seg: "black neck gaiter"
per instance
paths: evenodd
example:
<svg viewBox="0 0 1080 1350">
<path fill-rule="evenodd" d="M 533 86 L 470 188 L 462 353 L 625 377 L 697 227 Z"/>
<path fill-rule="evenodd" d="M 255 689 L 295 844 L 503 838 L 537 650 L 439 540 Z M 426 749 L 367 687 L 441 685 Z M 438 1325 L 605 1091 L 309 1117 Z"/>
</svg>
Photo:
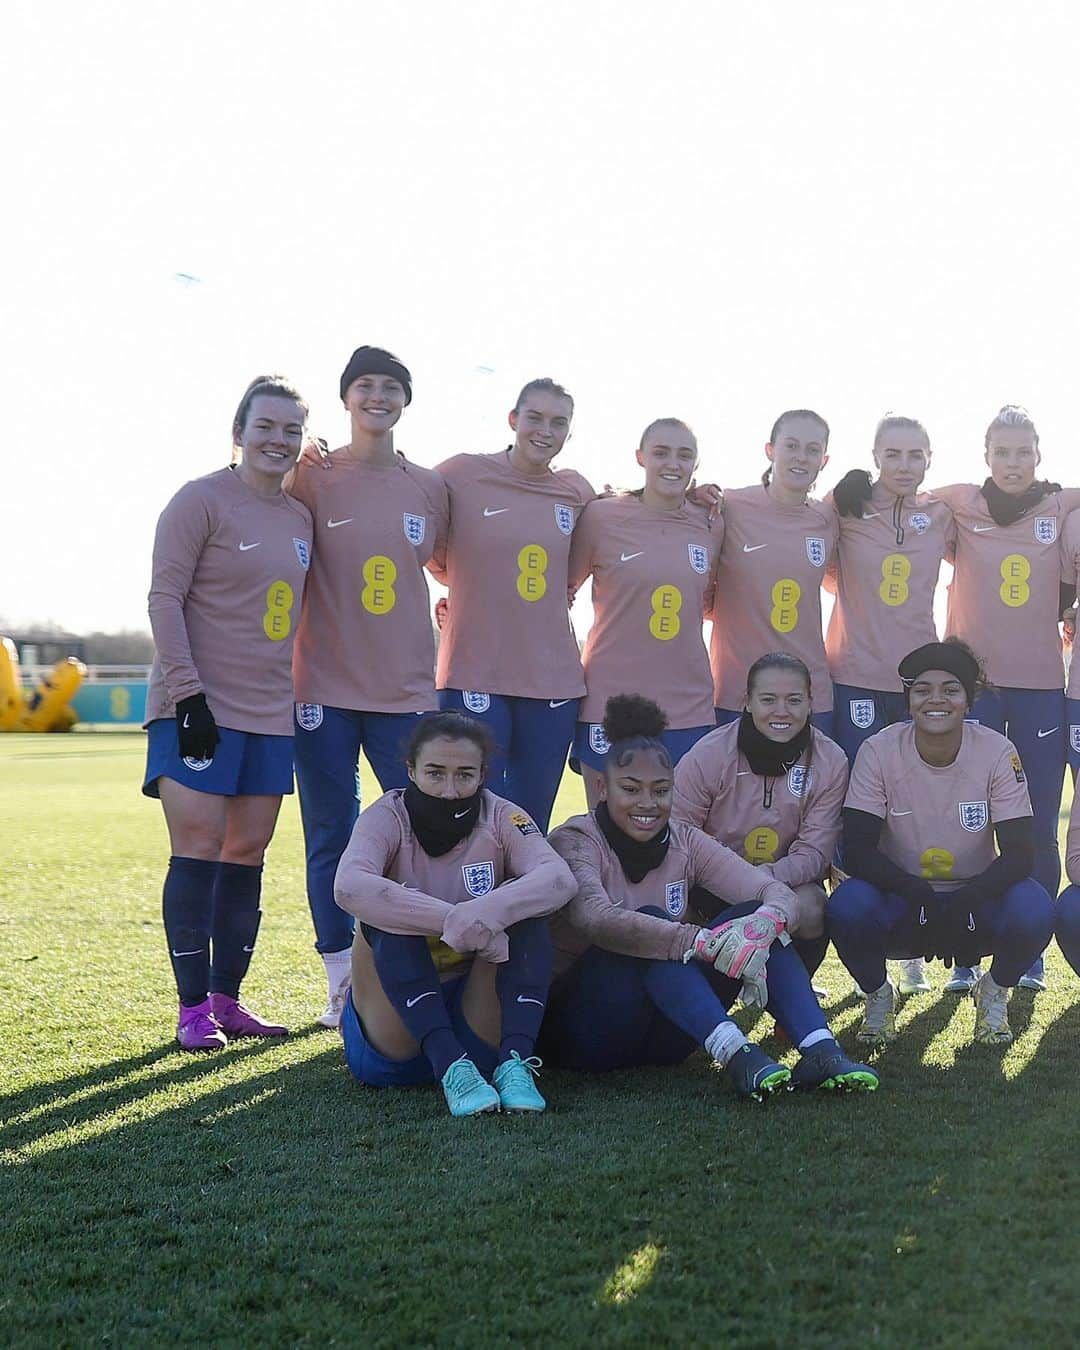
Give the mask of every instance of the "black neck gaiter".
<svg viewBox="0 0 1080 1350">
<path fill-rule="evenodd" d="M 413 832 L 425 853 L 433 857 L 442 856 L 473 831 L 476 826 L 480 811 L 482 789 L 467 797 L 451 798 L 434 797 L 421 791 L 413 781 L 404 790 L 403 799 Z"/>
<path fill-rule="evenodd" d="M 595 809 L 595 817 L 605 838 L 616 855 L 628 880 L 634 884 L 640 882 L 648 873 L 661 865 L 666 857 L 670 843 L 670 829 L 666 826 L 655 836 L 646 842 L 633 839 L 615 825 L 610 816 L 606 802 L 600 802 Z"/>
<path fill-rule="evenodd" d="M 799 760 L 809 744 L 811 735 L 811 725 L 809 721 L 793 739 L 782 743 L 769 739 L 755 725 L 749 710 L 744 710 L 740 718 L 738 734 L 738 747 L 748 761 L 752 772 L 757 776 L 778 777 L 787 773 Z"/>
<path fill-rule="evenodd" d="M 1005 492 L 994 483 L 991 476 L 983 483 L 981 491 L 986 501 L 989 512 L 997 525 L 1004 526 L 1010 525 L 1022 517 L 1026 511 L 1035 506 L 1048 494 L 1061 491 L 1061 484 L 1047 480 L 1036 480 L 1021 494 L 1010 494 Z"/>
</svg>

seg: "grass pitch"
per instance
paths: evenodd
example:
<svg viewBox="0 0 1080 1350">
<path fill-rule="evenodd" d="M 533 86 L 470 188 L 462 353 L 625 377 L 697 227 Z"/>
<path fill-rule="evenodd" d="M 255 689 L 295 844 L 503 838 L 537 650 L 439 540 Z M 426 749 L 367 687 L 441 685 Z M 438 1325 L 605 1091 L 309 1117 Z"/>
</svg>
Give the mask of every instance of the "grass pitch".
<svg viewBox="0 0 1080 1350">
<path fill-rule="evenodd" d="M 142 736 L 0 737 L 0 1345 L 436 1345 L 1010 1346 L 1075 1341 L 1080 1318 L 1076 1121 L 1080 1118 L 1080 982 L 1053 948 L 1050 993 L 1013 995 L 1014 1045 L 1003 1050 L 971 1046 L 972 1003 L 936 991 L 904 1002 L 900 1041 L 877 1059 L 884 1086 L 868 1098 L 785 1097 L 761 1108 L 737 1103 L 700 1054 L 679 1069 L 587 1076 L 544 1074 L 547 1115 L 452 1121 L 437 1089 L 365 1091 L 347 1076 L 337 1034 L 312 1026 L 324 992 L 305 902 L 296 799 L 287 803 L 266 867 L 263 934 L 244 996 L 295 1029 L 284 1045 L 240 1043 L 210 1057 L 184 1056 L 174 1045 L 175 1004 L 158 910 L 167 846 L 159 806 L 141 797 Z M 859 1016 L 848 978 L 832 956 L 823 969 L 833 1026 L 848 1044 Z M 567 778 L 555 820 L 581 808 L 579 780 Z M 756 1037 L 772 1024 L 738 1015 Z"/>
</svg>

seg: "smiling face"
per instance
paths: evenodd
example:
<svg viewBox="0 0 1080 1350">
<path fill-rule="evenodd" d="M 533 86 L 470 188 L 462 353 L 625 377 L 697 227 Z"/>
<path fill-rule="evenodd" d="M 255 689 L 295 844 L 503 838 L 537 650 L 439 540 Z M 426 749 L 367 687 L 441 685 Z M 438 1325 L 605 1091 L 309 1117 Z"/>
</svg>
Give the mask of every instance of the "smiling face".
<svg viewBox="0 0 1080 1350">
<path fill-rule="evenodd" d="M 687 428 L 675 422 L 661 422 L 650 428 L 636 453 L 637 463 L 644 468 L 646 477 L 646 492 L 651 499 L 676 506 L 683 501 L 698 461 L 698 449 L 696 439 Z"/>
<path fill-rule="evenodd" d="M 748 693 L 746 704 L 756 729 L 770 740 L 780 743 L 789 742 L 803 730 L 811 714 L 811 700 L 806 680 L 799 672 L 780 668 L 765 668 L 754 676 L 753 687 Z"/>
<path fill-rule="evenodd" d="M 879 472 L 879 481 L 884 488 L 897 496 L 904 497 L 917 491 L 925 477 L 931 458 L 928 440 L 924 433 L 915 428 L 895 427 L 887 430 L 873 452 L 874 462 Z"/>
<path fill-rule="evenodd" d="M 918 676 L 908 690 L 908 705 L 917 734 L 938 737 L 962 732 L 964 719 L 968 711 L 967 694 L 961 681 L 953 673 L 937 670 L 928 670 Z"/>
<path fill-rule="evenodd" d="M 656 837 L 667 825 L 670 817 L 673 776 L 670 761 L 656 749 L 643 747 L 625 753 L 623 764 L 611 763 L 611 754 L 602 780 L 601 799 L 606 800 L 611 821 L 630 838 L 644 842 Z"/>
<path fill-rule="evenodd" d="M 402 384 L 392 375 L 375 373 L 361 375 L 348 386 L 343 402 L 350 416 L 354 429 L 369 434 L 384 432 L 393 428 L 400 418 L 405 407 L 406 393 Z"/>
<path fill-rule="evenodd" d="M 1036 445 L 1035 433 L 1032 429 L 1018 426 L 1000 426 L 993 430 L 989 447 L 984 456 L 994 482 L 1002 491 L 1011 495 L 1019 495 L 1026 491 L 1034 480 L 1035 472 L 1041 458 Z"/>
<path fill-rule="evenodd" d="M 407 772 L 420 791 L 429 796 L 450 799 L 470 797 L 482 787 L 485 767 L 482 749 L 471 739 L 456 737 L 437 736 L 425 741 L 417 751 L 415 760 L 407 763 Z"/>
<path fill-rule="evenodd" d="M 774 443 L 767 444 L 765 452 L 773 467 L 772 483 L 785 492 L 804 495 L 809 492 L 822 468 L 828 461 L 826 450 L 826 435 L 822 424 L 812 416 L 793 414 L 783 419 Z"/>
<path fill-rule="evenodd" d="M 550 463 L 563 447 L 570 433 L 573 405 L 569 397 L 545 390 L 531 390 L 524 397 L 519 408 L 509 414 L 509 423 L 515 434 L 515 441 L 511 451 L 511 462 L 523 473 L 540 473 L 547 469 Z"/>
<path fill-rule="evenodd" d="M 251 399 L 244 424 L 237 441 L 242 467 L 264 479 L 283 479 L 296 462 L 302 446 L 306 415 L 304 409 L 293 399 L 273 394 L 258 394 Z"/>
</svg>

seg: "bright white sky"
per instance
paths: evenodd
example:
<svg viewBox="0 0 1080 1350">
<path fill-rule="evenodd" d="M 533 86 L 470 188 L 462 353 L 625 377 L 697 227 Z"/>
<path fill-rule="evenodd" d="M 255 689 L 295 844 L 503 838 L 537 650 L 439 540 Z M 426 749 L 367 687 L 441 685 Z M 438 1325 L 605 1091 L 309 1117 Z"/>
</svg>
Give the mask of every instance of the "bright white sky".
<svg viewBox="0 0 1080 1350">
<path fill-rule="evenodd" d="M 231 413 L 250 376 L 274 368 L 289 372 L 310 396 L 315 430 L 340 444 L 346 431 L 336 381 L 351 348 L 366 341 L 394 348 L 412 368 L 416 392 L 396 443 L 421 464 L 506 444 L 505 414 L 524 379 L 550 373 L 576 393 L 579 415 L 564 458 L 596 482 L 637 483 L 632 455 L 640 429 L 656 415 L 680 415 L 697 428 L 705 476 L 732 487 L 757 478 L 771 421 L 785 406 L 814 406 L 833 424 L 832 460 L 820 482 L 867 460 L 875 420 L 888 408 L 922 417 L 938 452 L 931 480 L 982 479 L 982 432 L 1002 401 L 1025 402 L 1038 421 L 1047 473 L 1075 482 L 1076 372 L 1080 333 L 1075 80 L 1080 63 L 1080 14 L 1074 3 L 737 3 L 544 0 L 543 4 L 250 0 L 116 1 L 73 7 L 9 0 L 0 19 L 2 361 L 7 452 L 0 488 L 0 615 L 11 626 L 46 617 L 74 629 L 144 626 L 150 550 L 157 513 L 180 483 L 227 462 Z"/>
</svg>

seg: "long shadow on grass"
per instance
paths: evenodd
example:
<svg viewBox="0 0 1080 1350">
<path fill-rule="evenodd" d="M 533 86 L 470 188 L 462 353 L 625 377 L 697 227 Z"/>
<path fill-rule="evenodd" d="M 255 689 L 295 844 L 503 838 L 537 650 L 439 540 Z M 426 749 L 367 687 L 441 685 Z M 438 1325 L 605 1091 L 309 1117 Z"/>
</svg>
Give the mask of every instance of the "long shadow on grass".
<svg viewBox="0 0 1080 1350">
<path fill-rule="evenodd" d="M 279 1039 L 233 1041 L 223 1050 L 196 1055 L 179 1051 L 173 1042 L 142 1054 L 103 1064 L 52 1083 L 39 1083 L 0 1101 L 0 1148 L 17 1150 L 26 1147 L 59 1130 L 72 1129 L 98 1116 L 112 1114 L 162 1090 L 196 1081 L 239 1062 L 253 1063 L 283 1044 Z M 311 1027 L 291 1034 L 288 1042 L 295 1043 L 326 1032 L 321 1028 Z M 130 1076 L 160 1064 L 163 1071 L 144 1074 L 131 1083 Z M 337 1038 L 327 1038 L 328 1048 L 341 1049 Z"/>
</svg>

